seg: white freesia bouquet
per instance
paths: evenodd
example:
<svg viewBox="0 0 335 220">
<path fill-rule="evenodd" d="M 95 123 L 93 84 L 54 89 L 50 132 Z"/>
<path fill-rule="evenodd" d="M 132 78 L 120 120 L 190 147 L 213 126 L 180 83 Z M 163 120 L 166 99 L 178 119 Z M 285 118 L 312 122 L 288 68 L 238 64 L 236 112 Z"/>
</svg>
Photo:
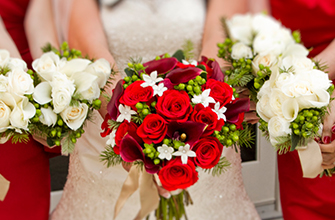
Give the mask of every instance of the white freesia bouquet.
<svg viewBox="0 0 335 220">
<path fill-rule="evenodd" d="M 237 15 L 228 20 L 222 20 L 228 36 L 224 43 L 220 43 L 218 56 L 231 63 L 230 69 L 226 70 L 225 80 L 232 85 L 246 87 L 251 91 L 251 98 L 257 102 L 256 110 L 260 118 L 260 128 L 269 139 L 272 145 L 281 153 L 289 150 L 313 148 L 317 150 L 318 146 L 313 140 L 317 136 L 323 117 L 327 112 L 327 107 L 330 101 L 330 95 L 333 91 L 334 87 L 329 79 L 322 66 L 307 57 L 309 52 L 300 42 L 300 34 L 284 27 L 277 21 L 271 17 L 263 14 L 247 15 Z M 301 158 L 302 164 L 305 160 Z M 306 174 L 310 177 L 314 175 Z M 321 168 L 321 159 L 319 166 Z M 305 171 L 303 166 L 304 176 Z"/>
<path fill-rule="evenodd" d="M 13 143 L 24 141 L 25 142 L 29 140 L 28 135 L 28 128 L 30 124 L 30 120 L 35 114 L 36 110 L 33 104 L 28 99 L 34 91 L 34 83 L 31 75 L 27 74 L 27 65 L 23 60 L 16 58 L 11 58 L 10 53 L 6 50 L 0 49 L 0 131 L 3 143 L 11 137 Z"/>
<path fill-rule="evenodd" d="M 104 59 L 99 59 L 94 62 L 88 59 L 81 58 L 81 52 L 73 49 L 69 50 L 68 45 L 64 42 L 60 51 L 49 46 L 46 51 L 40 58 L 33 61 L 32 65 L 33 69 L 36 73 L 36 86 L 31 100 L 34 104 L 36 108 L 36 115 L 33 119 L 33 125 L 31 129 L 33 133 L 37 133 L 47 138 L 47 142 L 50 146 L 57 145 L 62 145 L 62 154 L 67 154 L 73 152 L 74 144 L 84 131 L 83 127 L 85 120 L 89 118 L 94 109 L 99 109 L 101 105 L 99 98 L 103 89 L 112 73 L 110 63 Z"/>
</svg>

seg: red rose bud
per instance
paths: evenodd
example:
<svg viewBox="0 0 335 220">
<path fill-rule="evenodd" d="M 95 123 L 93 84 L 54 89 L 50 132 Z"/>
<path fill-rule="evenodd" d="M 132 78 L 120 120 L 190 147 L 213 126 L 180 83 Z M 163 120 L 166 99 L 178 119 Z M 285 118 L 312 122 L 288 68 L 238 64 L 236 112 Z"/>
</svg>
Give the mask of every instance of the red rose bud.
<svg viewBox="0 0 335 220">
<path fill-rule="evenodd" d="M 185 91 L 172 90 L 168 90 L 163 93 L 163 96 L 157 98 L 156 110 L 158 114 L 165 118 L 168 122 L 173 121 L 181 122 L 185 122 L 188 118 L 192 111 L 192 107 L 190 103 L 190 99 L 188 95 Z"/>
<path fill-rule="evenodd" d="M 224 106 L 232 101 L 233 90 L 228 84 L 224 82 L 220 82 L 216 80 L 212 79 L 208 79 L 206 83 L 202 87 L 203 90 L 210 89 L 211 89 L 210 94 L 210 95 L 216 102 L 220 102 L 221 107 Z"/>
<path fill-rule="evenodd" d="M 201 104 L 197 104 L 194 108 L 194 110 L 191 115 L 190 119 L 193 121 L 202 123 L 207 124 L 207 126 L 203 134 L 205 136 L 211 135 L 214 131 L 215 130 L 220 131 L 222 126 L 224 125 L 224 123 L 223 119 L 218 120 L 218 117 L 216 113 L 209 107 L 205 107 Z"/>
<path fill-rule="evenodd" d="M 167 132 L 168 126 L 167 128 L 167 123 L 160 115 L 156 114 L 150 114 L 144 118 L 143 123 L 138 127 L 137 132 L 138 136 L 142 138 L 145 143 L 149 144 L 154 143 L 156 144 L 162 142 Z"/>
<path fill-rule="evenodd" d="M 199 139 L 199 141 L 195 143 L 191 150 L 192 150 L 196 153 L 196 157 L 191 159 L 195 162 L 196 166 L 197 165 L 204 169 L 210 169 L 214 167 L 219 161 L 221 157 L 223 146 L 216 137 L 215 137 L 210 136 Z"/>
<path fill-rule="evenodd" d="M 153 90 L 151 86 L 149 86 L 144 88 L 140 85 L 145 82 L 143 81 L 135 81 L 135 82 L 129 85 L 120 99 L 120 103 L 133 107 L 139 102 L 146 102 L 150 100 L 153 96 Z"/>
<path fill-rule="evenodd" d="M 182 164 L 180 157 L 169 161 L 166 166 L 165 166 L 159 171 L 158 175 L 163 187 L 167 190 L 169 191 L 173 191 L 179 189 L 184 189 L 190 186 L 191 186 L 198 181 L 198 174 L 195 168 L 195 166 L 191 160 L 188 160 L 187 164 Z"/>
</svg>

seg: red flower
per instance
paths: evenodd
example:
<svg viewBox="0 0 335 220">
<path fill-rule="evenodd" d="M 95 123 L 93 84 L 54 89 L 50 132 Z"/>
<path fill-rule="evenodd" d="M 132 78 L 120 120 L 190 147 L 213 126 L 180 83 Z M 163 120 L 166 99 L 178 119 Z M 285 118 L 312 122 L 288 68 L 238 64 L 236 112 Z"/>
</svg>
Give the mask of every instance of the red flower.
<svg viewBox="0 0 335 220">
<path fill-rule="evenodd" d="M 191 120 L 196 122 L 200 122 L 208 125 L 205 130 L 203 134 L 205 136 L 211 135 L 214 131 L 215 130 L 220 131 L 222 127 L 224 124 L 224 120 L 222 119 L 218 120 L 218 117 L 216 113 L 212 111 L 213 110 L 209 107 L 205 107 L 201 104 L 197 104 L 194 108 L 194 110 L 191 115 Z"/>
<path fill-rule="evenodd" d="M 109 129 L 108 120 L 111 120 L 111 116 L 107 113 L 105 116 L 103 123 L 101 125 L 101 129 L 104 131 L 100 133 L 101 137 L 105 137 L 111 133 L 112 129 L 110 127 Z"/>
<path fill-rule="evenodd" d="M 120 103 L 133 107 L 139 102 L 146 102 L 150 100 L 153 96 L 153 90 L 151 86 L 149 86 L 144 88 L 140 85 L 145 82 L 143 81 L 135 81 L 135 82 L 131 84 L 125 89 L 124 93 L 120 99 Z"/>
<path fill-rule="evenodd" d="M 222 153 L 223 147 L 223 146 L 216 137 L 209 136 L 207 137 L 200 138 L 198 142 L 196 142 L 194 146 L 193 144 L 192 150 L 196 153 L 196 157 L 191 159 L 195 162 L 196 166 L 197 165 L 204 169 L 210 169 L 216 165 L 219 161 Z"/>
<path fill-rule="evenodd" d="M 216 102 L 220 102 L 221 107 L 226 105 L 227 104 L 232 101 L 233 90 L 232 89 L 227 83 L 214 80 L 215 79 L 208 79 L 206 83 L 202 87 L 203 90 L 210 89 L 211 89 L 210 94 L 211 98 L 212 96 Z"/>
<path fill-rule="evenodd" d="M 140 137 L 139 138 L 136 132 L 138 127 L 134 122 L 129 122 L 125 120 L 125 121 L 120 124 L 115 134 L 115 142 L 116 146 L 113 148 L 115 153 L 118 154 L 119 154 L 119 148 L 121 141 L 127 133 L 134 138 L 137 142 L 141 143 L 143 142 Z"/>
<path fill-rule="evenodd" d="M 177 159 L 173 159 L 168 162 L 166 166 L 165 166 L 159 171 L 158 175 L 163 187 L 167 190 L 171 191 L 179 189 L 184 189 L 190 186 L 191 186 L 198 181 L 198 174 L 195 168 L 195 166 L 191 160 L 188 160 L 187 164 L 182 164 L 181 160 L 182 159 L 178 158 Z"/>
<path fill-rule="evenodd" d="M 191 64 L 184 64 L 180 62 L 178 62 L 177 65 L 178 67 L 184 69 L 188 67 L 195 67 L 195 65 Z"/>
<path fill-rule="evenodd" d="M 138 136 L 142 138 L 145 143 L 149 144 L 153 143 L 158 144 L 156 143 L 162 142 L 167 132 L 168 126 L 167 128 L 167 123 L 160 115 L 156 114 L 149 114 L 144 118 L 143 123 L 138 127 L 137 132 Z"/>
<path fill-rule="evenodd" d="M 178 122 L 183 122 L 187 121 L 188 118 L 192 111 L 192 107 L 190 103 L 190 99 L 188 95 L 185 91 L 181 91 L 175 90 L 171 89 L 173 90 L 168 90 L 164 92 L 163 96 L 159 97 L 157 101 L 156 108 L 157 113 L 162 116 L 169 122 L 173 120 L 177 121 Z"/>
<path fill-rule="evenodd" d="M 246 113 L 243 112 L 239 114 L 238 117 L 238 121 L 235 123 L 234 124 L 236 125 L 236 129 L 241 130 L 243 130 L 243 125 L 242 124 L 244 120 L 244 114 Z"/>
</svg>

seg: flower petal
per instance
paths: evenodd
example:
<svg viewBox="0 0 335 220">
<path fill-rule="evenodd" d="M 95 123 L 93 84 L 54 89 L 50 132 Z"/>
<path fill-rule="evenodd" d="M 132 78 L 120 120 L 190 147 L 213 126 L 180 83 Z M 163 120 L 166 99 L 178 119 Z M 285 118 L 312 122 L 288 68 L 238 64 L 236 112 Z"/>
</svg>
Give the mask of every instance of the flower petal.
<svg viewBox="0 0 335 220">
<path fill-rule="evenodd" d="M 178 68 L 173 70 L 166 75 L 166 78 L 170 79 L 171 83 L 175 85 L 179 84 L 180 83 L 185 83 L 192 79 L 196 78 L 196 76 L 200 75 L 202 71 L 201 69 L 194 67 L 189 67 L 182 69 L 183 68 Z"/>
<path fill-rule="evenodd" d="M 180 136 L 183 133 L 185 133 L 187 138 L 186 139 L 185 143 L 189 144 L 191 146 L 198 140 L 203 133 L 207 125 L 203 123 L 195 122 L 191 121 L 187 121 L 183 123 L 179 123 L 176 121 L 171 121 L 168 126 L 168 128 L 167 135 L 171 138 L 173 138 L 177 132 Z"/>
<path fill-rule="evenodd" d="M 235 101 L 232 103 L 226 105 L 227 110 L 225 113 L 226 119 L 227 117 L 227 122 L 231 123 L 235 123 L 237 122 L 239 118 L 239 114 L 243 112 L 248 112 L 250 108 L 250 100 L 247 98 L 242 98 L 244 99 L 239 99 Z"/>
<path fill-rule="evenodd" d="M 91 62 L 90 60 L 86 59 L 76 58 L 78 59 L 73 59 L 69 61 L 67 61 L 65 65 L 61 68 L 60 72 L 64 73 L 65 74 L 69 77 L 71 77 L 73 73 L 80 72 L 84 71 Z"/>
<path fill-rule="evenodd" d="M 158 74 L 164 74 L 174 69 L 178 62 L 178 61 L 176 58 L 172 57 L 170 58 L 165 58 L 158 60 L 154 60 L 144 63 L 143 66 L 147 68 L 145 69 L 146 73 L 150 73 L 156 70 Z"/>
<path fill-rule="evenodd" d="M 38 103 L 42 105 L 48 103 L 52 100 L 51 94 L 52 88 L 49 82 L 43 82 L 39 84 L 35 87 L 35 89 L 33 95 L 33 99 Z"/>
<path fill-rule="evenodd" d="M 111 118 L 111 119 L 116 120 L 119 114 L 120 114 L 118 110 L 119 102 L 119 100 L 122 95 L 124 90 L 123 87 L 123 80 L 119 80 L 119 81 L 116 85 L 111 99 L 107 106 L 107 110 Z"/>
<path fill-rule="evenodd" d="M 284 101 L 282 105 L 282 112 L 284 117 L 287 121 L 291 122 L 296 119 L 297 116 L 299 111 L 299 105 L 296 99 L 288 99 Z"/>
</svg>

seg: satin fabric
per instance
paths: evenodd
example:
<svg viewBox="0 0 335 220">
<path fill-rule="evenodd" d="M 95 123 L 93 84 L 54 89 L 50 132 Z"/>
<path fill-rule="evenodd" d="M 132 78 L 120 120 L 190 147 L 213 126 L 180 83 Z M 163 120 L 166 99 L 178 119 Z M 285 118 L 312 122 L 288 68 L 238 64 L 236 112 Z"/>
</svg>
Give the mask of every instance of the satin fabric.
<svg viewBox="0 0 335 220">
<path fill-rule="evenodd" d="M 333 210 L 335 206 L 335 177 L 325 177 L 321 178 L 317 177 L 313 179 L 306 178 L 302 178 L 302 172 L 297 152 L 293 151 L 282 155 L 278 155 L 278 164 L 281 200 L 283 216 L 284 220 L 326 220 L 335 219 L 335 214 Z M 272 14 L 275 18 L 280 20 L 284 25 L 292 30 L 300 30 L 302 41 L 307 48 L 313 48 L 309 57 L 314 57 L 327 47 L 335 37 L 335 0 L 271 0 L 271 8 Z"/>
</svg>

